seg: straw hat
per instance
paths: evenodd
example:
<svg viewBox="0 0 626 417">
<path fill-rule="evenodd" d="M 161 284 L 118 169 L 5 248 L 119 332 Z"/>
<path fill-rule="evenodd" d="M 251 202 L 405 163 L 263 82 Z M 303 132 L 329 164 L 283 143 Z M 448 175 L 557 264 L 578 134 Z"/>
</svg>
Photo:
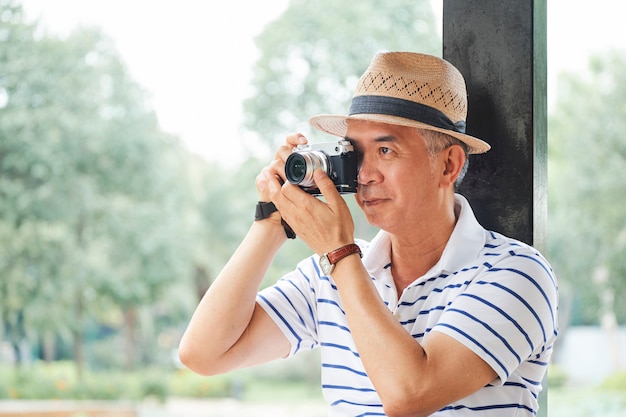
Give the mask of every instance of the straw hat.
<svg viewBox="0 0 626 417">
<path fill-rule="evenodd" d="M 345 137 L 347 130 L 347 120 L 365 120 L 432 130 L 443 132 L 460 140 L 466 144 L 470 154 L 484 153 L 490 149 L 490 145 L 479 139 L 465 134 L 465 124 L 467 112 L 467 96 L 465 83 L 462 75 L 454 66 L 442 59 L 428 55 L 405 52 L 378 53 L 357 84 L 348 116 L 336 115 L 318 115 L 311 118 L 310 123 L 313 127 L 336 136 Z"/>
</svg>

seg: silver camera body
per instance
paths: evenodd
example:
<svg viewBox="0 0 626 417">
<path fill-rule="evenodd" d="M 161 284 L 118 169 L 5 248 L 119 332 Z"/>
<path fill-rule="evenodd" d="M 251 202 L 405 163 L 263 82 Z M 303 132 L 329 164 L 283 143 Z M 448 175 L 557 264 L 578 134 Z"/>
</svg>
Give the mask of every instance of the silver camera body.
<svg viewBox="0 0 626 417">
<path fill-rule="evenodd" d="M 341 140 L 336 142 L 300 145 L 294 149 L 292 153 L 287 159 L 285 165 L 285 173 L 288 181 L 299 186 L 308 193 L 315 195 L 321 195 L 313 179 L 313 172 L 317 169 L 324 171 L 333 182 L 339 193 L 343 194 L 356 193 L 358 181 L 358 166 L 357 153 L 349 140 Z"/>
</svg>

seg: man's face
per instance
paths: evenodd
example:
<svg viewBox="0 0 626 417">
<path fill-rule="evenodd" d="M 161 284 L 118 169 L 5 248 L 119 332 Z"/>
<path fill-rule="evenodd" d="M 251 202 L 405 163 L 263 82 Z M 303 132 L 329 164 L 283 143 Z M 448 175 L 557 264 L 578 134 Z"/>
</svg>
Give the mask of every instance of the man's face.
<svg viewBox="0 0 626 417">
<path fill-rule="evenodd" d="M 429 217 L 432 211 L 436 209 L 438 202 L 438 179 L 433 168 L 423 139 L 418 129 L 374 122 L 349 120 L 346 138 L 351 141 L 360 155 L 360 164 L 358 180 L 359 184 L 356 200 L 371 224 L 391 233 L 400 233 L 408 228 L 419 228 L 421 222 L 430 221 Z"/>
</svg>

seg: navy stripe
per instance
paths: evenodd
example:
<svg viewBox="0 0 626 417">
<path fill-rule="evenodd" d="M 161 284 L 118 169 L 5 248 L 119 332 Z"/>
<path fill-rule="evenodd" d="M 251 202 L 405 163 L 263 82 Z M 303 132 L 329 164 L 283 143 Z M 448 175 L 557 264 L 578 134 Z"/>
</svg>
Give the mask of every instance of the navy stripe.
<svg viewBox="0 0 626 417">
<path fill-rule="evenodd" d="M 514 382 L 504 382 L 503 386 L 523 389 L 527 392 L 531 394 L 535 400 L 539 398 L 538 397 L 537 393 L 533 391 L 528 389 L 528 386 L 525 384 Z M 531 385 L 536 385 L 532 383 L 531 383 Z"/>
<path fill-rule="evenodd" d="M 478 323 L 480 323 L 483 327 L 487 329 L 504 344 L 512 355 L 514 355 L 517 360 L 518 364 L 522 362 L 521 358 L 515 351 L 511 345 L 509 344 L 507 340 L 498 333 L 490 326 L 485 322 L 481 320 L 467 312 L 456 308 L 452 308 L 447 311 L 454 311 L 467 317 Z"/>
<path fill-rule="evenodd" d="M 538 254 L 535 255 L 537 256 L 533 256 L 522 254 L 516 254 L 516 256 L 517 256 L 529 259 L 533 261 L 539 265 L 546 273 L 550 278 L 553 285 L 555 288 L 557 285 L 554 276 L 554 271 L 550 268 L 548 268 Z"/>
<path fill-rule="evenodd" d="M 420 333 L 412 334 L 411 336 L 415 339 L 420 339 L 422 338 L 432 330 L 432 328 L 430 327 L 428 328 L 426 328 L 424 332 Z"/>
<path fill-rule="evenodd" d="M 289 282 L 302 296 L 302 297 L 306 302 L 310 317 L 313 323 L 314 321 L 315 323 L 315 316 L 313 306 L 309 303 L 309 299 L 292 280 L 289 280 Z M 308 278 L 305 274 L 300 271 L 302 276 L 310 283 L 310 282 Z M 309 287 L 313 293 L 315 293 L 314 289 L 310 287 Z"/>
<path fill-rule="evenodd" d="M 320 275 L 319 278 L 320 281 L 324 281 L 328 282 L 333 290 L 337 291 L 337 289 L 336 285 L 331 282 L 329 277 L 324 275 Z"/>
<path fill-rule="evenodd" d="M 454 326 L 450 325 L 446 323 L 441 323 L 437 325 L 440 326 L 447 327 L 462 335 L 466 338 L 471 341 L 484 352 L 492 358 L 500 367 L 504 372 L 507 378 L 509 377 L 509 373 L 505 366 L 488 350 L 480 343 L 475 339 L 465 332 L 458 328 Z"/>
<path fill-rule="evenodd" d="M 532 341 L 529 336 L 521 325 L 512 317 L 499 307 L 488 301 L 484 299 L 473 294 L 461 294 L 460 297 L 469 297 L 481 302 L 486 305 L 499 312 L 502 316 L 506 318 L 518 329 L 520 333 L 524 335 L 525 338 L 529 345 L 531 352 L 535 350 L 534 345 Z"/>
<path fill-rule="evenodd" d="M 500 284 L 495 282 L 487 282 L 481 281 L 477 284 L 486 284 L 494 286 L 503 290 L 507 292 L 513 296 L 521 302 L 531 313 L 535 318 L 541 329 L 543 336 L 543 340 L 544 344 L 547 340 L 547 337 L 544 325 L 536 311 L 533 308 L 525 299 L 511 289 Z M 518 273 L 519 275 L 523 276 L 528 279 L 536 285 L 535 281 L 527 275 L 519 271 L 511 269 L 504 269 L 510 272 Z M 548 308 L 551 308 L 549 301 L 548 303 Z M 544 297 L 545 299 L 545 293 L 543 293 Z M 554 320 L 553 323 L 554 326 Z"/>
<path fill-rule="evenodd" d="M 357 352 L 353 351 L 350 347 L 343 345 L 332 343 L 324 343 L 324 342 L 319 345 L 322 347 L 334 348 L 342 350 L 347 351 L 353 354 L 353 356 L 360 358 L 360 356 Z"/>
<path fill-rule="evenodd" d="M 547 304 L 552 312 L 552 306 L 550 301 L 542 286 L 532 277 L 524 272 L 520 270 L 512 268 L 493 268 L 492 271 L 504 270 L 516 273 L 524 277 L 534 285 L 542 295 Z M 550 278 L 554 287 L 554 281 L 552 276 L 547 270 L 546 273 Z"/>
<path fill-rule="evenodd" d="M 527 389 L 527 386 L 524 384 L 516 382 L 506 382 L 502 385 L 505 386 L 507 386 L 519 388 Z"/>
<path fill-rule="evenodd" d="M 454 410 L 457 411 L 461 409 L 465 409 L 473 411 L 482 411 L 500 409 L 523 409 L 535 415 L 536 413 L 529 407 L 525 405 L 521 404 L 497 404 L 493 405 L 476 407 L 469 407 L 464 405 L 448 406 L 441 409 L 440 411 Z"/>
<path fill-rule="evenodd" d="M 316 300 L 318 304 L 328 304 L 337 307 L 342 313 L 345 317 L 345 312 L 339 304 L 339 303 L 333 300 L 322 298 L 320 298 Z"/>
<path fill-rule="evenodd" d="M 318 277 L 322 277 L 323 275 L 318 263 L 312 255 L 310 258 L 309 258 L 314 269 Z"/>
<path fill-rule="evenodd" d="M 281 287 L 275 287 L 275 288 L 291 306 L 294 312 L 296 312 L 299 319 L 300 323 L 306 326 L 306 324 L 304 318 L 300 315 L 298 311 L 299 311 L 294 305 L 289 297 L 284 292 Z"/>
<path fill-rule="evenodd" d="M 349 115 L 362 114 L 381 114 L 395 116 L 416 121 L 440 128 L 460 133 L 465 133 L 466 125 L 464 120 L 453 121 L 445 114 L 437 109 L 418 102 L 395 97 L 371 95 L 353 96 L 349 112 Z"/>
<path fill-rule="evenodd" d="M 558 286 L 555 279 L 554 273 L 551 268 L 547 267 L 538 253 L 535 257 L 523 254 L 517 254 L 514 256 L 517 256 L 531 260 L 538 264 L 546 273 L 550 279 L 553 287 L 558 290 Z M 548 297 L 545 293 L 542 286 L 535 282 L 535 284 L 541 292 L 549 307 L 552 317 L 553 327 L 557 327 L 555 325 L 554 310 L 552 309 L 552 305 Z"/>
<path fill-rule="evenodd" d="M 525 381 L 530 384 L 535 386 L 539 386 L 541 385 L 541 381 L 536 381 L 525 378 L 521 378 Z"/>
<path fill-rule="evenodd" d="M 344 390 L 348 391 L 369 392 L 376 392 L 375 389 L 371 388 L 361 388 L 349 386 L 337 385 L 323 384 L 322 387 L 324 389 Z"/>
<path fill-rule="evenodd" d="M 476 270 L 480 267 L 478 265 L 474 265 L 476 266 L 466 267 L 460 270 L 456 271 L 453 272 L 453 275 L 456 275 L 460 273 L 466 272 L 472 270 Z"/>
<path fill-rule="evenodd" d="M 442 293 L 448 289 L 457 289 L 469 285 L 470 281 L 468 280 L 462 283 L 454 284 L 450 284 L 445 286 L 441 288 L 435 288 L 430 290 L 430 293 Z M 428 294 L 419 297 L 413 301 L 409 302 L 408 301 L 404 301 L 399 304 L 402 306 L 414 306 L 417 302 L 425 300 L 429 298 L 432 294 Z"/>
<path fill-rule="evenodd" d="M 341 399 L 329 404 L 332 406 L 336 406 L 340 404 L 347 404 L 365 407 L 375 407 L 379 408 L 382 407 L 382 403 L 371 404 L 363 403 L 359 403 L 351 401 Z"/>
<path fill-rule="evenodd" d="M 322 363 L 322 367 L 324 368 L 328 368 L 342 370 L 348 371 L 363 377 L 368 377 L 367 373 L 363 372 L 357 370 L 343 365 L 339 365 L 327 363 Z"/>
<path fill-rule="evenodd" d="M 349 328 L 345 326 L 339 324 L 335 322 L 327 321 L 321 321 L 320 320 L 319 325 L 324 325 L 338 328 L 345 331 L 349 333 L 351 333 Z"/>
<path fill-rule="evenodd" d="M 298 349 L 302 341 L 302 338 L 296 333 L 289 323 L 276 308 L 273 304 L 269 302 L 270 301 L 261 294 L 257 294 L 274 312 L 280 319 L 289 330 L 292 335 L 297 339 L 298 343 Z"/>
<path fill-rule="evenodd" d="M 447 307 L 444 305 L 440 305 L 442 306 L 437 306 L 427 310 L 420 310 L 417 314 L 418 316 L 427 315 L 434 311 L 440 311 L 445 309 Z M 400 322 L 400 323 L 404 325 L 407 324 L 411 324 L 415 323 L 417 319 L 413 318 L 406 321 Z"/>
<path fill-rule="evenodd" d="M 306 281 L 311 289 L 313 289 L 311 284 L 311 280 L 307 274 L 305 273 L 301 267 L 298 267 L 297 270 Z"/>
</svg>

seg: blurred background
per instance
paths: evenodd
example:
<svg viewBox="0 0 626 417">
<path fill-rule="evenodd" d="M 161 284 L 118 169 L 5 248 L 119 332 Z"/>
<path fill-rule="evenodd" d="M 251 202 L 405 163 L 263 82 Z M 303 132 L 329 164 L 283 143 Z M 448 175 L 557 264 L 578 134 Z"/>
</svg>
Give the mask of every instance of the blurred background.
<svg viewBox="0 0 626 417">
<path fill-rule="evenodd" d="M 177 360 L 177 343 L 195 306 L 250 225 L 256 195 L 253 179 L 288 132 L 301 131 L 315 141 L 329 140 L 307 128 L 310 114 L 345 111 L 356 80 L 377 50 L 411 50 L 441 55 L 441 0 L 371 0 L 353 2 L 289 0 L 211 2 L 201 1 L 0 0 L 0 397 L 0 410 L 21 400 L 128 400 L 142 417 L 242 415 L 234 407 L 266 405 L 274 417 L 282 410 L 293 415 L 325 416 L 315 354 L 218 377 L 202 378 L 181 368 Z M 548 6 L 549 259 L 559 278 L 561 334 L 549 373 L 549 416 L 626 416 L 626 282 L 626 33 L 622 22 L 626 4 L 615 0 L 550 0 Z M 273 282 L 309 252 L 300 241 L 284 246 L 264 284 Z M 369 239 L 374 233 L 355 209 L 358 236 Z"/>
</svg>

